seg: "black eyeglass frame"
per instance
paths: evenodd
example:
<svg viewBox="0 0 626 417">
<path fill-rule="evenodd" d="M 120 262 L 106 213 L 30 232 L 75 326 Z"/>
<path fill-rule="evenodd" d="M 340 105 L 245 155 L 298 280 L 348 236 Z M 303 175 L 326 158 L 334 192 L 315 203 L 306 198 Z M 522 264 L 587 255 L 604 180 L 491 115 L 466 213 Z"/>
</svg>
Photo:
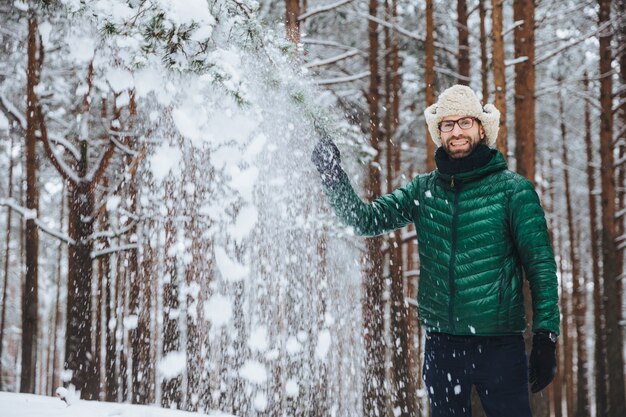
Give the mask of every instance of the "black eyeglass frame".
<svg viewBox="0 0 626 417">
<path fill-rule="evenodd" d="M 454 129 L 455 124 L 459 126 L 459 128 L 463 130 L 467 130 L 471 129 L 474 125 L 474 122 L 478 122 L 480 125 L 480 121 L 478 118 L 471 116 L 467 116 L 454 120 L 448 120 L 439 122 L 438 127 L 439 131 L 443 133 L 447 133 L 453 131 Z M 441 124 L 445 122 L 453 122 L 452 127 L 450 130 L 443 131 L 441 128 Z M 462 127 L 459 121 L 463 120 L 465 119 L 470 119 L 472 122 L 470 126 L 466 128 Z"/>
</svg>

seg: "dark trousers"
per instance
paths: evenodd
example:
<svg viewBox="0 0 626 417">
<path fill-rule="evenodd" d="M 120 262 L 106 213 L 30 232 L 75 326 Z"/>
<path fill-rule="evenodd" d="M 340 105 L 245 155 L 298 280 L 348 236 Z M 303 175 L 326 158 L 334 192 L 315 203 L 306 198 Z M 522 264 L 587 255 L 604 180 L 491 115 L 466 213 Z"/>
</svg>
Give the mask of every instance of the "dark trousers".
<svg viewBox="0 0 626 417">
<path fill-rule="evenodd" d="M 531 417 L 528 390 L 528 366 L 523 336 L 501 336 L 497 337 L 475 336 L 457 336 L 441 333 L 427 333 L 423 371 L 423 377 L 428 391 L 431 409 L 431 417 L 471 417 L 471 386 L 475 385 L 483 407 L 488 417 Z"/>
</svg>

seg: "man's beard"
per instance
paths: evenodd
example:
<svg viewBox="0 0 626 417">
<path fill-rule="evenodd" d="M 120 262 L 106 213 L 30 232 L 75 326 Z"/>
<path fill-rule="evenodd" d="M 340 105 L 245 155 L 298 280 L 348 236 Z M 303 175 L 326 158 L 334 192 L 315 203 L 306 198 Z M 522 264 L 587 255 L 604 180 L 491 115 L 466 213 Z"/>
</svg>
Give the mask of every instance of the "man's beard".
<svg viewBox="0 0 626 417">
<path fill-rule="evenodd" d="M 467 135 L 458 135 L 453 137 L 442 143 L 444 149 L 450 158 L 457 159 L 463 158 L 471 155 L 478 145 L 484 141 L 483 139 L 475 138 L 474 139 Z M 466 140 L 470 146 L 465 146 L 457 148 L 451 145 L 453 141 L 457 141 L 460 140 Z"/>
</svg>

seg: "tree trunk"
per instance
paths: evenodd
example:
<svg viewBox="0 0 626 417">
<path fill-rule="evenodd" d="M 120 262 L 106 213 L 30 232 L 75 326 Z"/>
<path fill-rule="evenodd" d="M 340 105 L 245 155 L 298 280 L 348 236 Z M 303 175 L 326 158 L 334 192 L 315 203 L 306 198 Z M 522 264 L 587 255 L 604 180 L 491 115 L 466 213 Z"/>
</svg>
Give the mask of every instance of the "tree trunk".
<svg viewBox="0 0 626 417">
<path fill-rule="evenodd" d="M 616 10 L 623 11 L 619 16 L 619 20 L 615 25 L 619 48 L 619 60 L 621 87 L 619 96 L 620 108 L 620 117 L 618 120 L 617 130 L 621 134 L 614 139 L 618 146 L 618 160 L 623 161 L 626 156 L 626 134 L 625 130 L 626 124 L 626 51 L 623 46 L 626 42 L 626 16 L 623 12 L 626 8 L 626 0 L 617 0 L 616 5 Z M 617 226 L 616 234 L 618 241 L 618 264 L 617 269 L 621 277 L 618 281 L 618 292 L 620 296 L 618 299 L 620 304 L 619 311 L 623 311 L 622 300 L 623 302 L 623 283 L 626 278 L 626 270 L 624 266 L 626 251 L 626 162 L 622 162 L 618 168 L 617 179 L 617 183 L 620 187 L 617 191 L 617 212 L 622 214 L 617 219 Z"/>
<path fill-rule="evenodd" d="M 577 369 L 576 382 L 576 396 L 575 412 L 577 417 L 589 416 L 589 407 L 587 385 L 588 381 L 587 374 L 587 357 L 585 340 L 586 340 L 584 328 L 585 324 L 585 310 L 583 288 L 585 287 L 584 278 L 580 276 L 580 266 L 578 256 L 576 250 L 578 246 L 574 226 L 574 216 L 572 206 L 572 199 L 570 186 L 567 136 L 565 120 L 563 99 L 562 94 L 559 94 L 559 106 L 561 141 L 563 169 L 569 240 L 569 256 L 571 268 L 571 274 L 573 285 L 573 313 L 575 322 L 576 334 Z M 572 392 L 574 385 L 572 379 L 569 382 Z M 580 279 L 583 278 L 582 289 Z"/>
<path fill-rule="evenodd" d="M 170 254 L 170 250 L 174 245 L 176 241 L 176 230 L 174 222 L 175 216 L 175 204 L 174 185 L 172 181 L 167 181 L 165 187 L 167 212 L 165 226 L 165 241 L 164 252 L 165 274 L 163 288 L 163 357 L 167 356 L 171 352 L 176 352 L 180 350 L 180 335 L 178 318 L 179 312 L 179 299 L 178 280 L 176 266 L 176 258 Z M 180 375 L 173 378 L 163 380 L 162 385 L 162 398 L 161 405 L 165 408 L 179 408 L 182 401 L 181 384 L 182 386 L 182 378 Z"/>
<path fill-rule="evenodd" d="M 92 290 L 91 281 L 93 274 L 93 266 L 91 256 L 93 245 L 91 238 L 93 231 L 93 218 L 94 196 L 89 183 L 83 182 L 70 187 L 69 216 L 70 220 L 69 233 L 71 239 L 76 243 L 68 247 L 68 284 L 66 334 L 65 369 L 72 371 L 71 383 L 81 392 L 81 399 L 97 399 L 99 388 L 99 370 L 94 367 L 92 340 Z M 87 143 L 83 141 L 81 145 L 83 169 L 86 173 Z"/>
<path fill-rule="evenodd" d="M 148 306 L 145 301 L 146 295 L 146 286 L 143 280 L 143 274 L 139 272 L 138 248 L 134 248 L 128 252 L 128 256 L 130 279 L 129 310 L 131 319 L 137 324 L 130 329 L 129 335 L 132 361 L 131 378 L 132 382 L 131 387 L 133 404 L 146 404 L 149 389 L 147 375 L 145 374 L 147 363 L 147 352 L 149 346 L 145 337 L 145 313 Z M 137 192 L 135 184 L 133 183 L 129 185 L 130 210 L 133 214 L 137 212 Z M 136 235 L 138 233 L 136 224 L 131 226 L 130 235 Z"/>
<path fill-rule="evenodd" d="M 604 309 L 606 329 L 606 349 L 607 363 L 612 364 L 608 369 L 608 392 L 609 416 L 621 416 L 626 415 L 626 402 L 624 378 L 623 339 L 619 322 L 621 316 L 617 277 L 619 276 L 617 255 L 615 213 L 616 205 L 615 175 L 613 147 L 612 76 L 612 52 L 611 48 L 612 28 L 608 27 L 599 34 L 600 103 L 601 107 L 600 124 L 601 178 L 602 198 L 601 202 L 602 210 L 602 245 L 604 304 Z M 599 26 L 611 20 L 611 0 L 599 0 Z"/>
<path fill-rule="evenodd" d="M 365 367 L 363 393 L 363 414 L 370 416 L 383 416 L 385 412 L 385 393 L 384 386 L 385 378 L 384 355 L 384 310 L 383 293 L 384 283 L 381 252 L 382 238 L 376 237 L 366 240 L 366 248 L 364 278 L 364 294 L 362 302 L 363 332 L 365 348 Z M 381 181 L 378 167 L 380 163 L 379 101 L 379 79 L 378 56 L 379 45 L 378 36 L 378 23 L 373 19 L 368 22 L 370 82 L 368 94 L 370 134 L 370 145 L 377 151 L 373 162 L 369 164 L 365 187 L 367 198 L 372 199 L 378 197 L 381 193 Z M 378 0 L 369 0 L 369 14 L 375 17 L 378 13 Z"/>
<path fill-rule="evenodd" d="M 389 254 L 390 296 L 390 318 L 392 369 L 393 377 L 392 393 L 393 408 L 398 411 L 395 415 L 405 417 L 414 416 L 417 410 L 414 397 L 413 371 L 407 366 L 409 362 L 410 340 L 407 330 L 407 306 L 405 302 L 405 292 L 404 288 L 402 242 L 400 231 L 395 231 L 392 237 L 388 238 Z M 395 141 L 400 115 L 400 87 L 398 34 L 385 26 L 385 48 L 387 52 L 385 56 L 385 125 L 386 147 L 387 192 L 391 193 L 398 186 L 397 179 L 401 172 L 400 161 L 400 148 Z M 397 0 L 392 0 L 391 4 L 385 0 L 386 20 L 395 23 L 397 16 Z"/>
<path fill-rule="evenodd" d="M 535 89 L 534 46 L 534 0 L 522 0 L 514 2 L 514 20 L 525 22 L 514 30 L 515 59 L 527 58 L 526 60 L 515 65 L 515 123 L 516 145 L 515 153 L 517 162 L 517 172 L 529 179 L 534 185 L 535 179 L 535 103 L 534 95 Z"/>
<path fill-rule="evenodd" d="M 106 326 L 105 331 L 106 333 L 105 338 L 106 342 L 105 353 L 105 401 L 112 402 L 117 401 L 118 393 L 119 378 L 116 367 L 116 351 L 117 341 L 116 330 L 120 324 L 116 318 L 117 303 L 116 302 L 117 298 L 112 277 L 111 258 L 107 255 L 105 265 L 105 318 Z"/>
<path fill-rule="evenodd" d="M 33 218 L 27 218 L 25 233 L 25 280 L 22 292 L 22 327 L 20 392 L 35 393 L 35 380 L 37 361 L 38 307 L 38 228 Z M 35 89 L 39 82 L 39 76 L 41 68 L 42 57 L 39 50 L 38 27 L 36 16 L 31 10 L 28 21 L 28 53 L 27 76 L 27 123 L 25 152 L 26 190 L 26 207 L 38 216 L 37 162 L 36 147 L 37 140 L 36 133 L 38 121 L 36 114 L 37 99 Z"/>
<path fill-rule="evenodd" d="M 493 42 L 493 73 L 495 92 L 495 106 L 501 112 L 500 121 L 500 126 L 496 143 L 498 148 L 505 158 L 508 158 L 508 146 L 507 115 L 506 92 L 505 57 L 503 35 L 502 37 L 503 25 L 503 0 L 492 0 L 492 20 Z"/>
<path fill-rule="evenodd" d="M 605 328 L 603 320 L 602 295 L 600 262 L 592 262 L 593 286 L 594 323 L 595 343 L 594 352 L 595 372 L 594 376 L 595 388 L 596 417 L 608 417 L 607 410 L 607 390 L 606 381 L 607 371 L 605 343 Z M 589 102 L 585 101 L 584 119 L 585 127 L 585 139 L 587 162 L 587 174 L 590 233 L 591 259 L 600 260 L 599 235 L 597 221 L 597 203 L 595 193 L 596 188 L 591 129 L 591 110 Z M 587 94 L 589 90 L 589 80 L 585 72 L 584 83 L 584 90 Z"/>
<path fill-rule="evenodd" d="M 486 25 L 486 17 L 485 0 L 478 0 L 479 13 L 480 19 L 480 39 L 481 61 L 481 75 L 482 97 L 482 102 L 487 103 L 489 99 L 489 86 L 488 82 L 489 74 L 489 59 L 487 49 L 487 37 L 485 25 Z"/>
<path fill-rule="evenodd" d="M 294 44 L 298 44 L 300 41 L 300 23 L 298 17 L 300 14 L 300 7 L 299 0 L 285 0 L 286 14 L 286 31 L 288 39 L 292 41 Z"/>
<path fill-rule="evenodd" d="M 458 64 L 459 84 L 469 85 L 470 77 L 470 65 L 469 42 L 469 33 L 467 23 L 468 17 L 466 0 L 457 0 L 457 17 L 458 39 L 458 55 L 459 53 Z"/>
<path fill-rule="evenodd" d="M 57 255 L 56 287 L 54 316 L 53 341 L 53 357 L 51 381 L 51 390 L 50 395 L 55 395 L 56 387 L 60 386 L 60 381 L 57 381 L 57 369 L 59 369 L 58 336 L 62 324 L 61 309 L 61 283 L 62 269 L 63 243 L 59 241 L 59 247 Z M 66 188 L 64 183 L 62 190 L 61 206 L 60 210 L 59 219 L 60 230 L 63 230 L 63 227 L 65 218 L 66 196 Z"/>
<path fill-rule="evenodd" d="M 556 253 L 560 253 L 558 246 L 560 239 L 555 238 L 555 232 L 558 226 L 556 221 L 557 215 L 555 211 L 556 209 L 555 186 L 553 162 L 554 158 L 549 156 L 548 161 L 548 167 L 546 173 L 542 176 L 545 178 L 550 178 L 547 192 L 550 204 L 546 209 L 548 216 L 550 239 Z M 557 345 L 556 355 L 557 363 L 557 371 L 553 383 L 548 387 L 552 393 L 551 397 L 554 410 L 554 417 L 562 417 L 562 403 L 563 381 L 564 366 L 562 346 L 562 342 Z"/>
<path fill-rule="evenodd" d="M 426 107 L 435 103 L 435 87 L 436 83 L 435 72 L 435 59 L 434 36 L 435 31 L 434 20 L 434 7 L 433 0 L 426 0 L 426 27 L 425 50 L 425 87 Z M 436 149 L 427 126 L 425 127 L 426 136 L 426 170 L 431 171 L 435 169 L 435 162 L 434 157 Z"/>
<path fill-rule="evenodd" d="M 4 335 L 5 325 L 9 275 L 10 249 L 10 237 L 12 218 L 12 209 L 8 208 L 7 212 L 5 237 L 4 264 L 3 268 L 4 276 L 2 291 L 2 308 L 0 314 L 0 391 L 3 391 L 3 373 L 2 360 L 4 349 Z M 13 157 L 14 135 L 11 135 L 9 151 L 8 184 L 8 199 L 12 199 L 13 195 L 13 173 L 14 161 Z"/>
</svg>

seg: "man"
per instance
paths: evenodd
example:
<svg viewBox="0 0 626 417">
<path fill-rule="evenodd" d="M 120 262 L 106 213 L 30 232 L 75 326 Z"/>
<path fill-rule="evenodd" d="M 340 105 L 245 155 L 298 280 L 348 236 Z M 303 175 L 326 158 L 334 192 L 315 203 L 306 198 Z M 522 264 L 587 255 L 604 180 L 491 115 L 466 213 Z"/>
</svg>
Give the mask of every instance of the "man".
<svg viewBox="0 0 626 417">
<path fill-rule="evenodd" d="M 501 153 L 495 149 L 500 114 L 493 105 L 481 106 L 476 94 L 467 86 L 456 85 L 442 92 L 437 103 L 427 108 L 424 113 L 431 137 L 438 146 L 435 157 L 438 170 L 417 176 L 407 184 L 367 205 L 357 196 L 340 164 L 340 152 L 328 137 L 322 138 L 313 151 L 312 160 L 318 169 L 331 204 L 340 219 L 361 235 L 378 235 L 414 223 L 419 242 L 420 270 L 418 305 L 420 320 L 426 331 L 426 339 L 423 375 L 429 394 L 432 416 L 471 416 L 470 387 L 475 384 L 488 417 L 531 417 L 527 383 L 535 394 L 551 383 L 556 371 L 555 349 L 559 328 L 558 294 L 555 262 L 543 210 L 531 182 L 508 169 Z M 533 347 L 528 365 L 522 334 L 527 326 L 522 289 L 524 272 L 530 284 L 533 310 Z"/>
</svg>

